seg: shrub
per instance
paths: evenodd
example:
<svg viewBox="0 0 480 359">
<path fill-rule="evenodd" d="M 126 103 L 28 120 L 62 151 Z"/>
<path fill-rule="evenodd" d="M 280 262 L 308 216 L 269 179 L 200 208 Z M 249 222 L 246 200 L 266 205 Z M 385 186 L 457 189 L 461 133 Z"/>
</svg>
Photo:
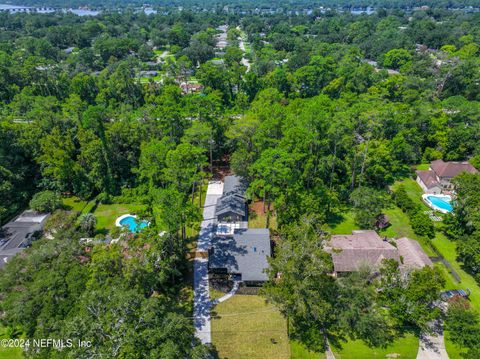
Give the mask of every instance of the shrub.
<svg viewBox="0 0 480 359">
<path fill-rule="evenodd" d="M 410 215 L 410 220 L 414 233 L 420 236 L 427 237 L 431 239 L 435 237 L 435 230 L 433 222 L 428 215 L 424 213 L 419 209 Z"/>
<path fill-rule="evenodd" d="M 404 186 L 402 185 L 398 187 L 398 188 L 394 193 L 394 199 L 397 206 L 403 210 L 401 211 L 408 213 L 414 211 L 416 207 L 414 202 L 413 201 L 408 195 Z"/>
<path fill-rule="evenodd" d="M 90 236 L 94 234 L 96 228 L 97 220 L 96 216 L 91 213 L 83 214 L 80 218 L 80 228 L 84 231 Z"/>
<path fill-rule="evenodd" d="M 34 195 L 29 204 L 31 209 L 40 212 L 52 212 L 56 209 L 60 207 L 61 203 L 60 196 L 56 193 L 52 191 L 45 191 L 39 192 Z"/>
</svg>

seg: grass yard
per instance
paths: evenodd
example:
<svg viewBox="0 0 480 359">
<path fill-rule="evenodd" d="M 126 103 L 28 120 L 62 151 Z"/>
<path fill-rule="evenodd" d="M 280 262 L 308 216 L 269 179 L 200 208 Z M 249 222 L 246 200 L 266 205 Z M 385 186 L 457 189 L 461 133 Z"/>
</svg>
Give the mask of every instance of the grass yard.
<svg viewBox="0 0 480 359">
<path fill-rule="evenodd" d="M 290 342 L 291 354 L 291 359 L 323 359 L 326 357 L 324 353 L 319 353 L 310 351 L 306 348 L 304 346 L 302 343 L 294 340 Z"/>
<path fill-rule="evenodd" d="M 290 359 L 290 349 L 287 334 L 286 320 L 282 316 L 272 305 L 266 304 L 263 297 L 252 295 L 236 295 L 228 300 L 215 306 L 212 311 L 212 335 L 212 341 L 218 352 L 218 359 L 262 359 L 266 358 L 285 359 Z"/>
<path fill-rule="evenodd" d="M 446 289 L 470 289 L 472 293 L 470 297 L 472 305 L 475 309 L 480 310 L 480 288 L 474 278 L 464 271 L 462 270 L 461 265 L 457 262 L 456 243 L 450 240 L 442 233 L 437 228 L 436 236 L 431 242 L 452 266 L 461 278 L 461 283 L 456 283 L 443 265 L 439 265 L 445 269 L 447 282 Z M 401 184 L 403 184 L 409 197 L 414 201 L 422 205 L 427 209 L 429 208 L 421 201 L 422 190 L 415 180 L 411 179 L 406 179 L 400 182 L 396 182 L 391 188 L 395 190 Z M 410 237 L 416 239 L 418 238 L 412 237 Z"/>
<path fill-rule="evenodd" d="M 370 348 L 361 341 L 358 340 L 350 341 L 343 345 L 343 349 L 332 348 L 336 359 L 365 359 L 384 358 L 393 357 L 392 354 L 396 354 L 395 358 L 402 359 L 413 359 L 417 357 L 417 355 L 419 344 L 419 339 L 411 333 L 402 338 L 397 340 L 391 345 L 384 349 L 382 348 Z"/>
<path fill-rule="evenodd" d="M 329 225 L 330 233 L 333 234 L 351 234 L 351 231 L 361 229 L 355 222 L 353 213 L 350 209 L 346 209 L 342 214 L 333 221 L 330 221 Z"/>
<path fill-rule="evenodd" d="M 437 233 L 436 237 L 433 241 L 433 243 L 436 247 L 449 262 L 461 278 L 461 283 L 458 284 L 453 281 L 454 289 L 459 288 L 464 289 L 468 288 L 471 292 L 470 296 L 471 306 L 477 310 L 480 310 L 480 288 L 478 284 L 472 276 L 467 273 L 462 269 L 460 264 L 456 260 L 456 243 L 447 239 L 442 233 Z"/>
<path fill-rule="evenodd" d="M 263 208 L 263 201 L 256 201 L 251 204 L 249 209 L 248 228 L 267 228 L 267 213 L 264 213 Z M 270 215 L 269 224 L 268 228 L 273 229 L 277 229 L 277 221 L 276 216 L 274 210 L 270 210 Z"/>
<path fill-rule="evenodd" d="M 19 359 L 23 358 L 22 351 L 20 348 L 7 348 L 0 346 L 0 359 Z M 6 328 L 1 326 L 0 327 L 0 340 L 3 339 L 9 339 L 9 337 L 6 332 Z"/>
<path fill-rule="evenodd" d="M 385 214 L 390 218 L 391 225 L 384 230 L 380 231 L 380 235 L 385 235 L 391 238 L 397 238 L 406 237 L 417 240 L 421 245 L 426 254 L 430 256 L 435 256 L 434 252 L 425 239 L 416 235 L 413 231 L 408 217 L 399 207 L 393 206 L 385 210 Z"/>
<path fill-rule="evenodd" d="M 445 338 L 445 347 L 448 355 L 450 359 L 461 359 L 462 357 L 462 353 L 466 352 L 466 350 L 463 350 L 449 340 L 449 337 L 448 332 L 444 332 Z"/>
<path fill-rule="evenodd" d="M 87 213 L 94 207 L 95 203 L 95 199 L 92 200 L 87 202 L 77 197 L 73 196 L 71 197 L 66 197 L 62 199 L 62 203 L 66 208 L 68 210 L 79 212 L 83 214 L 83 213 Z"/>
<path fill-rule="evenodd" d="M 93 213 L 97 218 L 97 230 L 101 232 L 106 232 L 113 229 L 115 226 L 115 220 L 120 216 L 126 214 L 134 214 L 144 208 L 144 206 L 140 204 L 99 204 L 95 211 Z"/>
</svg>

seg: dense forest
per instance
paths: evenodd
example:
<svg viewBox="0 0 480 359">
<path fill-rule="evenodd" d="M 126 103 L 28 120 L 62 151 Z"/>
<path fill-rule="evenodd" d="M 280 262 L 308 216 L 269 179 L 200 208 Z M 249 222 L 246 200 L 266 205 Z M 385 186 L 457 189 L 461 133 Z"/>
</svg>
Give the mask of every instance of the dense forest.
<svg viewBox="0 0 480 359">
<path fill-rule="evenodd" d="M 431 220 L 390 188 L 396 180 L 412 176 L 414 166 L 437 159 L 469 161 L 480 170 L 480 13 L 449 11 L 437 1 L 380 1 L 372 5 L 385 7 L 370 16 L 336 12 L 289 15 L 285 13 L 248 15 L 192 11 L 184 1 L 161 4 L 173 11 L 149 15 L 132 11 L 106 12 L 92 18 L 68 14 L 0 14 L 0 221 L 2 225 L 26 208 L 34 195 L 69 197 L 100 203 L 142 203 L 142 216 L 152 224 L 137 238 L 112 245 L 84 246 L 79 239 L 96 233 L 87 215 L 79 220 L 60 207 L 50 219 L 51 238 L 43 238 L 7 264 L 0 274 L 0 320 L 13 336 L 44 337 L 55 335 L 96 341 L 91 351 L 69 349 L 68 356 L 77 358 L 97 356 L 175 358 L 206 358 L 214 354 L 194 339 L 191 318 L 190 268 L 187 259 L 190 233 L 202 218 L 194 197 L 202 195 L 203 182 L 225 167 L 249 180 L 249 198 L 262 200 L 279 225 L 274 234 L 281 239 L 263 292 L 291 321 L 293 336 L 317 352 L 348 339 L 362 339 L 371 346 L 383 346 L 407 332 L 429 331 L 428 322 L 441 314 L 429 306 L 446 283 L 437 269 L 424 268 L 405 278 L 394 263 L 386 262 L 377 281 L 367 271 L 336 280 L 329 275 L 332 265 L 319 244 L 329 236 L 324 226 L 351 208 L 360 227 L 372 228 L 376 218 L 392 201 L 411 215 L 415 232 L 427 241 L 435 236 Z M 458 245 L 458 255 L 465 268 L 480 283 L 480 175 L 466 174 L 456 178 L 456 215 L 445 218 L 441 232 Z M 445 318 L 452 332 L 467 317 L 470 335 L 451 338 L 473 359 L 480 351 L 480 321 L 476 312 L 458 304 Z M 226 24 L 228 44 L 219 56 L 216 46 L 220 26 Z M 65 357 L 63 352 L 49 349 L 24 353 L 29 357 Z M 178 84 L 189 81 L 202 85 L 202 92 L 184 92 Z M 326 6 L 371 5 L 366 2 L 324 1 Z M 402 8 L 430 4 L 433 8 L 406 13 Z M 448 7 L 476 5 L 475 1 L 448 1 Z M 299 1 L 285 6 L 307 6 L 310 1 Z M 248 39 L 248 46 L 244 51 L 238 46 Z M 172 8 L 180 4 L 186 7 L 182 12 Z M 284 281 L 274 280 L 279 272 Z M 154 69 L 155 77 L 146 77 Z"/>
</svg>

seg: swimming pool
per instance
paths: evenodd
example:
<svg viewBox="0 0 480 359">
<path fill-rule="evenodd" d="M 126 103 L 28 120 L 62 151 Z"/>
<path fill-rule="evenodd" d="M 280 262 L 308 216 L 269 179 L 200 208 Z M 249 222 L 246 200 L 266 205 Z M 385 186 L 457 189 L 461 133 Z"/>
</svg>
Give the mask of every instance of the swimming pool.
<svg viewBox="0 0 480 359">
<path fill-rule="evenodd" d="M 117 218 L 116 225 L 120 227 L 126 227 L 128 228 L 130 232 L 135 233 L 139 231 L 148 226 L 148 222 L 144 220 L 137 220 L 137 216 L 128 214 L 129 215 L 124 215 Z"/>
<path fill-rule="evenodd" d="M 449 213 L 453 211 L 452 200 L 451 196 L 447 195 L 436 195 L 424 194 L 422 197 L 425 203 L 431 208 L 442 213 Z"/>
</svg>

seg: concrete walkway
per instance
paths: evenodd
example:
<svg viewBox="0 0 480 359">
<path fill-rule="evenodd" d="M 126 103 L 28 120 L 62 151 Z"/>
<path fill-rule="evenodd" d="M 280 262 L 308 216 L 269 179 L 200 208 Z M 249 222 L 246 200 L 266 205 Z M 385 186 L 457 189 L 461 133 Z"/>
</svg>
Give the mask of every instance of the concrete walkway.
<svg viewBox="0 0 480 359">
<path fill-rule="evenodd" d="M 420 339 L 420 343 L 418 352 L 417 359 L 448 359 L 449 357 L 446 351 L 445 346 L 442 324 L 440 320 L 437 320 L 430 324 L 434 330 L 434 335 L 421 334 Z"/>
<path fill-rule="evenodd" d="M 231 298 L 237 291 L 239 287 L 240 282 L 238 281 L 234 281 L 234 284 L 232 288 L 228 293 L 221 297 L 211 302 L 212 307 L 213 306 L 219 303 L 221 303 Z"/>
<path fill-rule="evenodd" d="M 193 310 L 194 318 L 194 322 L 196 333 L 196 337 L 200 339 L 203 344 L 207 344 L 211 343 L 211 321 L 210 312 L 211 304 L 209 296 L 208 269 L 208 251 L 215 224 L 215 208 L 217 199 L 222 196 L 223 188 L 223 182 L 211 181 L 208 186 L 203 213 L 203 219 L 198 237 L 196 258 L 194 260 L 194 306 Z"/>
</svg>

